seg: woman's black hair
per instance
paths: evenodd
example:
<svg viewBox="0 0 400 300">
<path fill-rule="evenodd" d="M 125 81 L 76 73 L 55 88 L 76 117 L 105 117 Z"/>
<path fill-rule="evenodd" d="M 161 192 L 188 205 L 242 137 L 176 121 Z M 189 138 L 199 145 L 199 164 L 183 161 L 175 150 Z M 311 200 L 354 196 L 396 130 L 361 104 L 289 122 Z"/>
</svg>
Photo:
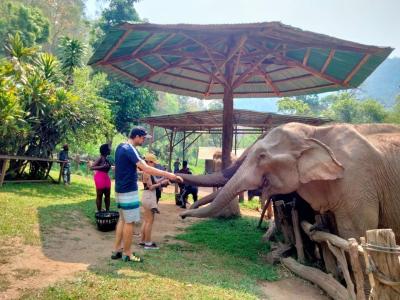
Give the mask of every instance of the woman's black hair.
<svg viewBox="0 0 400 300">
<path fill-rule="evenodd" d="M 106 156 L 110 154 L 111 150 L 110 152 L 110 148 L 108 144 L 104 144 L 100 146 L 100 153 L 102 156 Z"/>
</svg>

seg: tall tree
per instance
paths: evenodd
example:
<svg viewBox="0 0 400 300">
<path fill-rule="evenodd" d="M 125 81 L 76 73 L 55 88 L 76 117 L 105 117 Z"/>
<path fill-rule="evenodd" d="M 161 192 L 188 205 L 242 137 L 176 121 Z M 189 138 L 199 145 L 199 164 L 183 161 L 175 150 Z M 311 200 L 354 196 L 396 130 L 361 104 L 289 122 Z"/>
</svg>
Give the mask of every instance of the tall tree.
<svg viewBox="0 0 400 300">
<path fill-rule="evenodd" d="M 80 40 L 87 41 L 89 37 L 89 23 L 86 19 L 84 10 L 85 8 L 85 0 L 64 0 L 60 1 L 52 0 L 19 0 L 17 1 L 22 2 L 38 8 L 42 11 L 43 15 L 49 20 L 50 26 L 50 32 L 48 42 L 44 44 L 44 50 L 55 54 L 59 43 L 59 39 L 63 36 L 69 36 L 73 38 L 79 38 Z"/>
<path fill-rule="evenodd" d="M 0 41 L 4 42 L 7 38 L 8 34 L 14 35 L 18 32 L 22 41 L 26 47 L 29 47 L 46 42 L 49 36 L 49 22 L 47 18 L 43 16 L 43 15 L 39 9 L 19 3 L 14 3 L 10 1 L 0 2 Z M 0 54 L 4 54 L 4 49 L 0 49 Z"/>
</svg>

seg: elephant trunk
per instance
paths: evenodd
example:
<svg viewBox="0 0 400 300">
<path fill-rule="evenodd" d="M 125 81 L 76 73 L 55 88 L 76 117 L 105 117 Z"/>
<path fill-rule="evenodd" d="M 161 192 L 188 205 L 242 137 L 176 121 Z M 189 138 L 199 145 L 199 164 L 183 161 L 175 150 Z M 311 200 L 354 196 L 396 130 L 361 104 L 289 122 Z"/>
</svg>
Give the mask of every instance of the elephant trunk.
<svg viewBox="0 0 400 300">
<path fill-rule="evenodd" d="M 190 207 L 190 209 L 195 209 L 199 207 L 209 203 L 213 201 L 217 196 L 220 191 L 221 190 L 218 190 L 208 195 L 193 203 Z"/>
<path fill-rule="evenodd" d="M 182 218 L 189 217 L 195 217 L 200 218 L 211 217 L 215 215 L 227 206 L 235 197 L 240 191 L 240 180 L 241 176 L 234 176 L 224 187 L 223 189 L 219 191 L 217 196 L 214 201 L 207 206 L 195 209 L 190 209 L 180 214 Z"/>
<path fill-rule="evenodd" d="M 197 186 L 208 187 L 220 187 L 225 185 L 228 181 L 235 173 L 241 165 L 243 161 L 243 159 L 235 162 L 230 166 L 224 170 L 207 175 L 194 175 L 177 173 L 176 175 L 182 177 L 185 183 Z"/>
</svg>

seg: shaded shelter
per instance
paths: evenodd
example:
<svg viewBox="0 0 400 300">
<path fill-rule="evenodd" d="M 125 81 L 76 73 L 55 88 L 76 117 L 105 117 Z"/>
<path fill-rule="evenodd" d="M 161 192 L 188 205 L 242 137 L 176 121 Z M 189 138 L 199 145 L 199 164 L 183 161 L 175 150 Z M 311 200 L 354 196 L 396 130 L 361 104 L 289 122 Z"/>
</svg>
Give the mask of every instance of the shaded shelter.
<svg viewBox="0 0 400 300">
<path fill-rule="evenodd" d="M 277 22 L 266 22 L 249 24 L 195 25 L 188 24 L 164 25 L 145 23 L 126 23 L 116 26 L 110 30 L 89 61 L 90 65 L 137 85 L 144 85 L 162 91 L 205 99 L 223 99 L 223 167 L 227 166 L 229 162 L 234 130 L 233 121 L 233 97 L 277 97 L 326 92 L 356 87 L 363 82 L 390 53 L 393 49 L 365 45 L 335 38 L 329 36 L 306 31 Z"/>
<path fill-rule="evenodd" d="M 182 143 L 183 155 L 183 159 L 188 148 L 204 134 L 223 134 L 224 118 L 224 114 L 222 110 L 212 110 L 208 111 L 188 112 L 179 114 L 165 115 L 142 118 L 138 120 L 141 123 L 147 124 L 150 128 L 151 133 L 154 137 L 154 127 L 164 128 L 165 134 L 158 139 L 167 137 L 169 141 L 169 157 L 168 161 L 169 169 L 171 169 L 172 154 L 175 147 Z M 333 120 L 325 118 L 320 118 L 303 116 L 287 115 L 272 113 L 267 113 L 248 110 L 235 109 L 233 112 L 232 121 L 234 140 L 234 149 L 237 149 L 237 134 L 261 134 L 270 130 L 280 125 L 291 122 L 298 122 L 318 126 Z M 178 140 L 176 138 L 178 132 L 183 132 L 183 137 Z M 187 143 L 187 138 L 194 137 L 190 143 Z M 153 141 L 152 139 L 149 146 L 151 150 L 151 144 Z"/>
</svg>

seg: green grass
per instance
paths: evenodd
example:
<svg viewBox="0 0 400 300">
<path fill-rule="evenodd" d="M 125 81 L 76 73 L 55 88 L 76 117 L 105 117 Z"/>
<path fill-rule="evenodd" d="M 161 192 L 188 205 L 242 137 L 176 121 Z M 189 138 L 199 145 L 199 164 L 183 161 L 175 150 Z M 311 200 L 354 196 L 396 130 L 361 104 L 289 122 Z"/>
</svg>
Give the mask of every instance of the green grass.
<svg viewBox="0 0 400 300">
<path fill-rule="evenodd" d="M 262 232 L 255 229 L 257 220 L 252 218 L 238 218 L 227 220 L 207 220 L 196 223 L 177 236 L 180 242 L 162 245 L 161 250 L 144 253 L 145 263 L 132 265 L 117 261 L 107 260 L 103 263 L 91 266 L 88 271 L 77 274 L 73 280 L 64 281 L 43 289 L 30 291 L 22 297 L 25 299 L 222 299 L 257 299 L 263 295 L 257 283 L 260 280 L 277 280 L 277 273 L 274 267 L 267 265 L 260 260 L 260 254 L 269 251 L 268 245 L 259 243 Z M 0 191 L 0 208 L 3 212 L 0 221 L 0 243 L 14 237 L 19 237 L 25 243 L 44 247 L 47 236 L 57 227 L 68 229 L 79 224 L 79 218 L 82 214 L 94 223 L 95 192 L 91 178 L 74 175 L 72 185 L 68 187 L 52 184 L 6 184 Z M 0 289 L 6 289 L 11 279 L 5 277 L 0 283 Z M 167 199 L 171 198 L 169 194 L 164 194 Z"/>
</svg>

